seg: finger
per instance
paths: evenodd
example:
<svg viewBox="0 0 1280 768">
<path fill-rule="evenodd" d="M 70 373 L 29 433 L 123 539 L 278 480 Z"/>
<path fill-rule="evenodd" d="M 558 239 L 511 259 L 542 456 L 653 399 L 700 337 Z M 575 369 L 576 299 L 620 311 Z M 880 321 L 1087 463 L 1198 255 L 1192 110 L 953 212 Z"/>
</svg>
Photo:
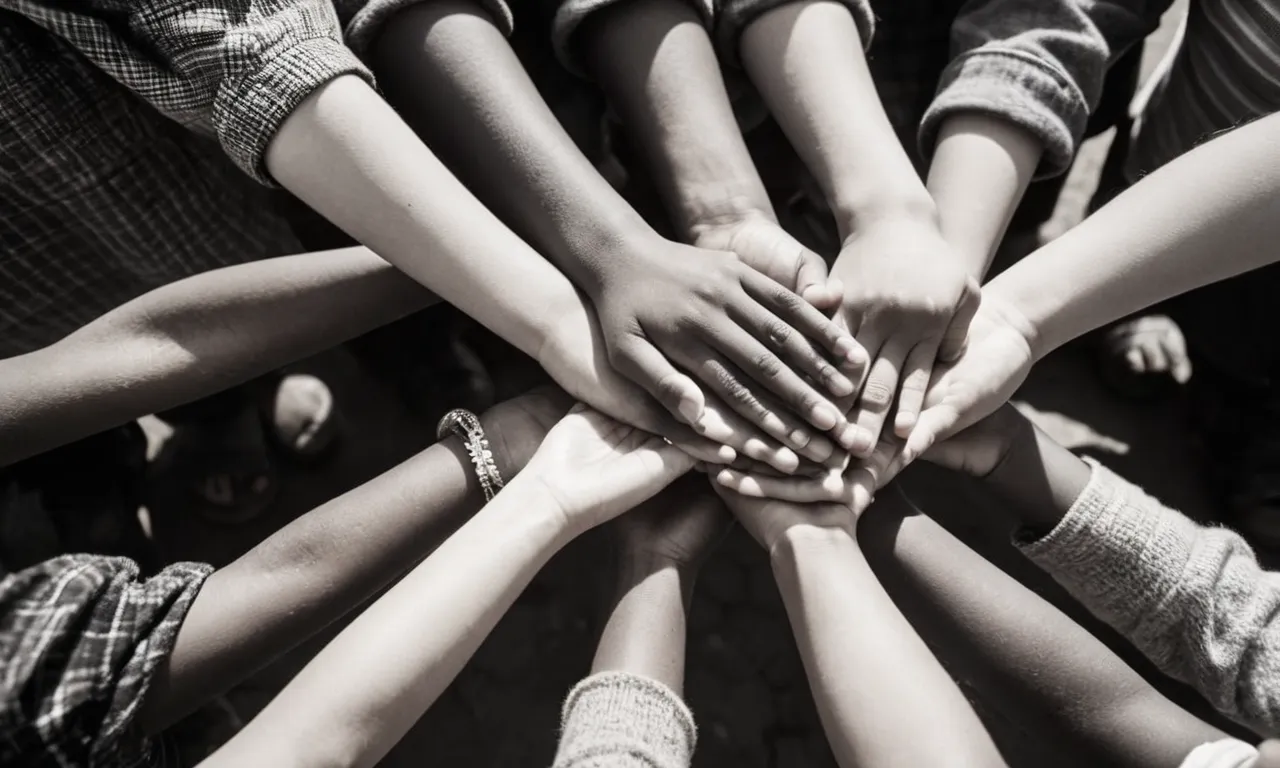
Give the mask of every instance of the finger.
<svg viewBox="0 0 1280 768">
<path fill-rule="evenodd" d="M 849 449 L 857 457 L 868 457 L 874 449 L 896 396 L 901 373 L 909 349 L 906 342 L 896 337 L 891 339 L 882 347 L 878 356 L 872 364 L 852 420 L 858 430 L 851 436 Z"/>
<path fill-rule="evenodd" d="M 715 407 L 706 408 L 698 426 L 699 433 L 730 446 L 740 455 L 765 463 L 777 470 L 788 475 L 794 472 L 800 465 L 800 459 L 794 451 L 770 439 L 727 407 L 717 403 Z"/>
<path fill-rule="evenodd" d="M 827 265 L 821 257 L 792 238 L 798 251 L 797 268 L 794 281 L 795 293 L 803 298 L 820 311 L 837 306 L 841 298 L 840 294 L 832 291 L 834 282 L 838 288 L 839 282 L 829 278 Z"/>
<path fill-rule="evenodd" d="M 981 291 L 976 281 L 971 278 L 966 283 L 965 289 L 940 344 L 938 356 L 943 362 L 954 362 L 962 355 L 966 344 L 970 324 L 980 306 L 981 300 Z"/>
<path fill-rule="evenodd" d="M 1162 373 L 1169 370 L 1169 361 L 1162 347 L 1158 341 L 1151 340 L 1147 343 L 1142 345 L 1142 351 L 1146 370 L 1151 373 Z"/>
<path fill-rule="evenodd" d="M 1136 345 L 1132 345 L 1125 351 L 1125 359 L 1131 371 L 1137 374 L 1141 374 L 1146 372 L 1146 359 L 1140 347 Z"/>
<path fill-rule="evenodd" d="M 906 359 L 903 378 L 898 397 L 898 403 L 894 419 L 894 433 L 902 438 L 908 436 L 915 425 L 923 405 L 939 347 L 937 343 L 925 341 L 916 345 Z"/>
<path fill-rule="evenodd" d="M 745 376 L 777 395 L 786 407 L 822 431 L 830 430 L 842 424 L 843 420 L 833 403 L 821 394 L 766 347 L 743 328 L 727 318 L 713 323 L 706 331 L 708 338 L 715 348 L 740 369 Z"/>
<path fill-rule="evenodd" d="M 818 462 L 828 461 L 836 450 L 834 444 L 795 417 L 793 413 L 764 392 L 753 392 L 745 383 L 745 378 L 737 367 L 720 355 L 708 350 L 698 372 L 708 390 L 750 423 L 759 426 L 764 432 L 805 457 Z"/>
<path fill-rule="evenodd" d="M 1180 332 L 1172 335 L 1168 340 L 1168 353 L 1171 363 L 1171 373 L 1176 382 L 1183 384 L 1187 383 L 1192 375 L 1192 364 L 1186 348 L 1185 341 Z"/>
<path fill-rule="evenodd" d="M 959 421 L 959 410 L 945 401 L 922 411 L 901 452 L 901 461 L 904 466 L 916 460 L 938 442 L 944 440 L 955 432 Z"/>
<path fill-rule="evenodd" d="M 762 342 L 763 349 L 776 353 L 798 373 L 821 384 L 827 394 L 836 398 L 850 396 L 855 390 L 854 381 L 828 360 L 827 354 L 818 347 L 818 343 L 807 338 L 785 322 L 762 307 L 756 306 L 749 312 L 733 312 L 733 319 L 752 334 L 753 338 Z M 848 347 L 848 351 L 837 357 L 836 362 L 842 365 L 848 365 L 850 360 L 865 359 L 865 353 L 850 335 L 848 341 L 842 348 Z"/>
<path fill-rule="evenodd" d="M 691 425 L 696 424 L 705 406 L 705 399 L 700 389 L 690 377 L 680 371 L 655 347 L 647 341 L 634 336 L 632 341 L 620 349 L 614 366 L 625 376 L 636 382 L 654 397 L 674 416 Z"/>
<path fill-rule="evenodd" d="M 804 299 L 773 281 L 758 273 L 747 272 L 743 280 L 743 286 L 749 295 L 772 314 L 787 330 L 819 343 L 820 347 L 837 360 L 841 360 L 854 350 L 857 345 L 853 335 Z"/>
<path fill-rule="evenodd" d="M 842 501 L 846 488 L 844 480 L 838 472 L 829 472 L 821 478 L 779 478 L 743 473 L 732 469 L 724 468 L 717 472 L 713 479 L 721 485 L 744 496 L 755 498 L 770 498 L 799 503 Z"/>
</svg>

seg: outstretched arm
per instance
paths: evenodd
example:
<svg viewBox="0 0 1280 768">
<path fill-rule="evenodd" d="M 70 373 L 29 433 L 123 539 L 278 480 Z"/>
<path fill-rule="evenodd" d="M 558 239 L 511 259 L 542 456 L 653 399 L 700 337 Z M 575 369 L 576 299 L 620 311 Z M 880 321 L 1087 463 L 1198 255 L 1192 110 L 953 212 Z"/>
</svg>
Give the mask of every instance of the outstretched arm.
<svg viewBox="0 0 1280 768">
<path fill-rule="evenodd" d="M 732 107 L 704 18 L 688 0 L 632 0 L 611 5 L 593 14 L 570 41 L 573 51 L 581 50 L 587 71 L 601 83 L 629 138 L 636 143 L 681 239 L 706 248 L 734 251 L 750 265 L 824 309 L 839 300 L 839 292 L 827 285 L 826 264 L 779 227 L 775 211 L 747 148 Z"/>
<path fill-rule="evenodd" d="M 365 248 L 352 248 L 283 257 L 214 270 L 158 288 L 117 308 L 49 347 L 0 361 L 0 466 L 125 422 L 211 394 L 344 341 L 430 304 L 436 297 Z"/>
<path fill-rule="evenodd" d="M 1274 244 L 1280 236 L 1280 159 L 1273 149 L 1280 140 L 1280 116 L 1267 116 L 1206 143 L 1142 179 L 1075 228 L 992 280 L 985 291 L 1017 308 L 1034 327 L 1033 348 L 1038 358 L 1079 335 L 1174 295 L 1269 264 L 1277 259 Z"/>
<path fill-rule="evenodd" d="M 831 443 L 816 436 L 838 426 L 841 419 L 825 398 L 852 390 L 853 384 L 808 343 L 809 338 L 830 355 L 844 355 L 854 342 L 818 311 L 729 254 L 690 247 L 661 238 L 594 168 L 554 117 L 492 19 L 474 3 L 463 0 L 438 0 L 409 8 L 389 20 L 372 53 L 384 90 L 409 122 L 494 210 L 552 260 L 588 295 L 598 315 L 613 364 L 691 424 L 701 419 L 703 403 L 723 403 L 735 437 L 726 441 L 730 446 L 783 472 L 795 471 L 799 454 L 820 462 L 831 456 Z"/>
<path fill-rule="evenodd" d="M 396 743 L 448 685 L 544 563 L 576 535 L 647 499 L 691 467 L 691 460 L 659 439 L 575 408 L 552 429 L 523 473 L 510 482 L 485 508 L 345 629 L 256 718 L 203 765 L 214 766 L 265 762 L 280 766 L 373 765 Z"/>
<path fill-rule="evenodd" d="M 908 765 L 1004 766 L 1003 760 L 968 702 L 877 581 L 854 538 L 856 519 L 847 507 L 829 504 L 807 505 L 755 500 L 721 490 L 731 510 L 759 542 L 766 547 L 829 742 L 841 766 Z M 929 722 L 929 738 L 918 738 L 920 722 Z"/>
<path fill-rule="evenodd" d="M 158 732 L 355 608 L 427 554 L 483 504 L 483 495 L 466 452 L 458 439 L 449 437 L 374 479 L 301 516 L 207 579 L 179 630 L 172 653 L 159 669 L 142 705 L 139 723 L 147 733 Z M 535 392 L 498 405 L 482 417 L 501 473 L 509 479 L 524 465 L 545 433 L 566 410 L 570 402 L 556 392 Z"/>
<path fill-rule="evenodd" d="M 880 102 L 862 50 L 869 39 L 869 9 L 855 16 L 846 5 L 828 0 L 796 0 L 764 13 L 744 28 L 740 43 L 742 62 L 776 118 L 822 188 L 839 226 L 844 245 L 830 273 L 844 285 L 844 300 L 838 315 L 873 360 L 851 419 L 861 433 L 853 453 L 861 459 L 870 456 L 896 402 L 895 430 L 904 435 L 914 424 L 936 359 L 953 357 L 961 347 L 968 323 L 977 306 L 977 285 L 939 231 L 936 206 L 901 145 Z"/>
<path fill-rule="evenodd" d="M 1117 760 L 1127 765 L 1159 767 L 1179 764 L 1196 745 L 1224 737 L 1222 732 L 1184 711 L 1155 690 L 1088 631 L 969 548 L 928 517 L 918 513 L 896 489 L 886 489 L 881 500 L 864 515 L 859 527 L 860 544 L 879 578 L 916 627 L 934 642 L 946 661 L 981 688 L 992 691 L 1009 703 L 1009 716 L 1020 725 L 1032 727 L 1034 736 L 1059 739 L 1109 765 Z"/>
</svg>

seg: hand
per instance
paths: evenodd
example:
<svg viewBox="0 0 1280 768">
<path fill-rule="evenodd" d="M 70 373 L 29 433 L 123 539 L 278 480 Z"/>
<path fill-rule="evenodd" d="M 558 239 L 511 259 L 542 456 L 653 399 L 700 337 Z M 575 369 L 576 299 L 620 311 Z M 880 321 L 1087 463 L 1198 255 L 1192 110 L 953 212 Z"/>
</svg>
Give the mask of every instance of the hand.
<svg viewBox="0 0 1280 768">
<path fill-rule="evenodd" d="M 636 561 L 667 563 L 681 569 L 697 570 L 734 521 L 721 502 L 708 486 L 706 478 L 698 473 L 690 473 L 635 509 L 620 516 L 614 524 L 623 558 Z"/>
<path fill-rule="evenodd" d="M 800 296 L 820 310 L 827 311 L 838 307 L 842 297 L 842 287 L 838 281 L 829 278 L 826 264 L 820 256 L 801 244 L 769 216 L 760 213 L 738 215 L 728 220 L 695 227 L 694 245 L 700 248 L 735 253 L 742 262 Z"/>
<path fill-rule="evenodd" d="M 721 486 L 716 486 L 717 492 L 737 519 L 759 544 L 767 551 L 772 552 L 775 546 L 790 529 L 799 526 L 805 526 L 838 530 L 853 536 L 856 531 L 856 518 L 849 508 L 835 503 L 800 504 L 771 499 L 758 499 L 746 497 Z"/>
<path fill-rule="evenodd" d="M 904 447 L 902 461 L 908 463 L 921 455 L 934 445 L 987 417 L 1007 402 L 1026 378 L 1034 361 L 1035 337 L 1034 326 L 1012 306 L 992 295 L 987 295 L 971 326 L 967 346 L 960 358 L 939 371 L 929 389 L 925 407 Z"/>
<path fill-rule="evenodd" d="M 921 456 L 924 460 L 969 474 L 980 479 L 988 476 L 1002 463 L 1013 447 L 1027 437 L 1033 430 L 1031 423 L 1012 404 L 1006 403 L 991 415 L 953 436 L 935 444 Z"/>
<path fill-rule="evenodd" d="M 573 404 L 573 399 L 556 386 L 544 386 L 493 406 L 479 417 L 489 442 L 498 471 L 504 480 L 510 480 L 524 468 L 552 427 L 559 422 Z"/>
<path fill-rule="evenodd" d="M 697 384 L 676 366 L 698 377 L 707 393 L 784 446 L 773 451 L 765 440 L 733 447 L 788 474 L 800 466 L 796 450 L 819 462 L 830 456 L 830 443 L 814 432 L 842 429 L 844 419 L 825 394 L 820 393 L 804 377 L 820 383 L 834 397 L 854 392 L 854 383 L 821 355 L 809 340 L 841 362 L 860 353 L 853 338 L 801 298 L 746 265 L 731 253 L 702 250 L 654 238 L 635 255 L 615 263 L 593 298 L 615 368 L 644 387 L 672 413 L 702 430 L 707 398 Z"/>
<path fill-rule="evenodd" d="M 585 302 L 575 302 L 565 307 L 557 320 L 551 324 L 538 354 L 538 362 L 569 395 L 607 414 L 642 430 L 663 436 L 696 459 L 713 464 L 734 462 L 739 456 L 727 443 L 736 437 L 745 442 L 745 436 L 724 434 L 709 429 L 707 438 L 695 434 L 690 427 L 676 420 L 640 387 L 618 374 L 608 362 L 605 344 L 596 317 Z"/>
<path fill-rule="evenodd" d="M 521 475 L 541 484 L 556 503 L 570 530 L 576 534 L 591 528 L 645 501 L 692 468 L 694 459 L 661 438 L 616 421 L 579 403 L 551 429 Z"/>
<path fill-rule="evenodd" d="M 872 359 L 857 407 L 849 419 L 857 425 L 857 439 L 851 450 L 858 456 L 867 456 L 874 449 L 896 397 L 897 407 L 893 431 L 902 437 L 910 433 L 917 421 L 936 361 L 952 360 L 962 351 L 968 325 L 979 305 L 978 284 L 965 272 L 963 264 L 943 239 L 934 222 L 907 219 L 876 222 L 848 237 L 832 271 L 846 287 L 840 316 Z"/>
</svg>

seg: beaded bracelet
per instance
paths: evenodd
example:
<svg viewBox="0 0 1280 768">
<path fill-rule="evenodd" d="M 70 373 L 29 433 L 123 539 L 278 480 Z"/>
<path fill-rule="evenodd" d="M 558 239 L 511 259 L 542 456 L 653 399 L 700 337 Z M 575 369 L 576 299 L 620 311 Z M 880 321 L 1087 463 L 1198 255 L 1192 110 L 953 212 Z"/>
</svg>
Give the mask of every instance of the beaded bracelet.
<svg viewBox="0 0 1280 768">
<path fill-rule="evenodd" d="M 493 458 L 488 442 L 478 418 L 472 413 L 464 409 L 454 409 L 445 414 L 437 424 L 437 438 L 442 439 L 450 434 L 455 434 L 461 439 L 470 457 L 485 497 L 486 501 L 491 501 L 504 484 Z"/>
</svg>

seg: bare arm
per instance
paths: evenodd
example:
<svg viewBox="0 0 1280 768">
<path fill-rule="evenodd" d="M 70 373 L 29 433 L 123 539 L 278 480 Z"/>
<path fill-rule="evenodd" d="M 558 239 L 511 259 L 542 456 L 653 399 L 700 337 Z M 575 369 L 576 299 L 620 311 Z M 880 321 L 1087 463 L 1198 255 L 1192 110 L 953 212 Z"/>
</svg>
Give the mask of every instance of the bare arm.
<svg viewBox="0 0 1280 768">
<path fill-rule="evenodd" d="M 0 361 L 0 466 L 125 422 L 211 394 L 344 341 L 428 305 L 436 298 L 365 248 L 350 248 L 285 257 L 230 267 L 197 275 L 152 291 L 117 308 L 55 344 L 32 353 Z"/>
<path fill-rule="evenodd" d="M 967 701 L 879 584 L 850 533 L 797 526 L 788 531 L 771 553 L 771 563 L 801 652 L 827 736 L 841 766 L 904 764 L 918 765 L 1001 766 L 1005 764 Z M 917 737 L 921 720 L 929 723 L 929 739 Z"/>
<path fill-rule="evenodd" d="M 971 276 L 980 281 L 984 276 L 1040 160 L 1044 148 L 1036 136 L 998 116 L 969 112 L 950 117 L 941 124 L 933 159 L 929 169 L 927 187 L 936 205 L 941 232 L 960 258 Z"/>
<path fill-rule="evenodd" d="M 1001 693 L 1013 708 L 1010 715 L 1038 738 L 1055 737 L 1107 764 L 1120 758 L 1125 764 L 1155 767 L 1177 765 L 1194 746 L 1223 737 L 1223 733 L 1181 709 L 1155 690 L 1084 628 L 963 544 L 925 515 L 917 513 L 898 492 L 886 492 L 883 499 L 865 514 L 859 528 L 860 542 L 876 573 L 917 628 L 935 640 L 947 659 L 980 687 Z"/>
<path fill-rule="evenodd" d="M 1280 158 L 1273 149 L 1280 140 L 1280 116 L 1267 116 L 1202 145 L 1143 179 L 1081 224 L 994 279 L 986 290 L 1020 310 L 1034 328 L 1033 349 L 1037 358 L 1085 332 L 1185 291 L 1269 264 L 1277 259 L 1274 245 L 1280 237 Z"/>
</svg>

